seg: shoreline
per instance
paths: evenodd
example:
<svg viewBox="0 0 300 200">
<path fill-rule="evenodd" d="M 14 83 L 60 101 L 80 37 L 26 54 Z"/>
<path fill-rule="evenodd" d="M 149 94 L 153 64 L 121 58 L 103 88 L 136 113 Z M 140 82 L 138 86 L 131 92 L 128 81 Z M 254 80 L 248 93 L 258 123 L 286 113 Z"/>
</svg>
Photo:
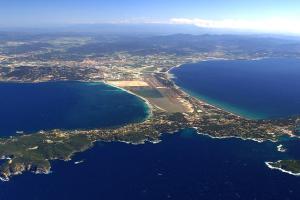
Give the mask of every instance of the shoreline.
<svg viewBox="0 0 300 200">
<path fill-rule="evenodd" d="M 190 98 L 193 98 L 201 102 L 214 108 L 231 114 L 236 116 L 240 118 L 248 119 L 252 120 L 251 119 L 230 111 L 219 106 L 214 105 L 209 102 L 202 99 L 195 95 L 191 94 L 188 92 L 183 88 L 177 85 L 173 79 L 171 78 L 174 77 L 175 77 L 174 74 L 171 73 L 171 70 L 175 68 L 179 68 L 183 66 L 183 65 L 190 64 L 199 63 L 209 61 L 227 60 L 230 60 L 228 59 L 213 59 L 211 60 L 203 60 L 198 62 L 188 63 L 177 65 L 173 67 L 172 67 L 167 71 L 165 72 L 169 81 L 170 81 L 174 84 L 175 88 L 179 90 L 184 93 L 184 94 Z"/>
<path fill-rule="evenodd" d="M 292 129 L 281 129 L 283 125 L 279 123 L 278 127 L 274 128 L 269 128 L 270 125 L 276 125 L 276 123 L 264 122 L 261 126 L 258 121 L 249 122 L 247 118 L 238 115 L 204 101 L 193 95 L 176 85 L 170 76 L 170 71 L 176 67 L 180 67 L 185 64 L 181 64 L 170 68 L 167 72 L 160 73 L 157 79 L 161 78 L 164 82 L 160 85 L 154 85 L 153 88 L 159 88 L 161 85 L 168 88 L 177 95 L 176 98 L 186 98 L 187 102 L 192 105 L 193 110 L 190 114 L 178 112 L 170 114 L 167 111 L 159 112 L 160 104 L 151 103 L 151 99 L 137 94 L 124 85 L 118 86 L 106 80 L 92 81 L 73 81 L 87 83 L 104 84 L 135 96 L 141 100 L 147 110 L 147 116 L 138 122 L 131 122 L 120 127 L 104 129 L 91 129 L 75 131 L 73 130 L 64 130 L 48 131 L 52 135 L 46 134 L 38 135 L 42 140 L 49 137 L 52 141 L 71 140 L 75 145 L 79 138 L 83 143 L 75 147 L 73 151 L 66 155 L 64 161 L 72 159 L 72 156 L 77 153 L 93 147 L 95 142 L 119 142 L 136 145 L 143 144 L 147 142 L 154 144 L 160 143 L 162 134 L 173 133 L 177 133 L 185 129 L 193 128 L 196 134 L 207 136 L 213 139 L 225 139 L 236 138 L 240 140 L 249 140 L 260 143 L 268 141 L 277 142 L 276 134 L 280 135 L 283 133 L 293 137 L 292 133 L 288 134 L 283 131 Z M 23 151 L 18 142 L 22 143 L 22 139 L 28 136 L 22 136 L 19 138 L 8 138 L 6 143 L 3 144 L 3 155 L 7 155 L 5 145 L 14 145 L 18 147 L 14 152 L 8 152 L 8 155 L 19 155 Z M 47 157 L 47 154 L 40 152 L 46 161 L 60 159 L 59 155 L 54 157 Z M 3 170 L 4 177 L 10 177 L 18 174 L 11 173 L 10 168 L 6 168 L 7 171 Z M 36 147 L 35 140 L 32 140 L 32 144 L 28 144 L 28 148 Z M 202 120 L 200 112 L 204 107 L 205 114 Z M 27 170 L 28 165 L 21 169 L 16 169 L 21 172 Z M 285 128 L 292 128 L 292 126 L 289 120 Z M 256 126 L 262 128 L 261 132 L 256 133 Z M 31 160 L 28 157 L 30 166 L 35 163 L 35 160 Z M 281 169 L 271 166 L 272 162 L 267 162 L 270 168 Z M 16 160 L 15 162 L 22 167 L 24 164 Z M 139 78 L 147 80 L 143 73 Z M 227 124 L 224 122 L 229 122 L 229 128 L 225 129 Z M 34 148 L 33 151 L 39 151 L 39 148 Z M 224 121 L 219 120 L 220 117 L 228 121 Z M 35 139 L 35 135 L 27 135 Z M 210 118 L 211 114 L 218 116 Z M 215 126 L 222 128 L 215 130 Z M 47 82 L 58 82 L 60 81 L 44 81 Z M 238 134 L 235 134 L 236 130 L 239 130 Z M 153 77 L 158 74 L 152 73 Z M 63 147 L 64 143 L 59 143 Z M 12 163 L 7 163 L 8 167 Z M 198 113 L 197 108 L 201 109 Z M 59 82 L 65 82 L 65 79 Z M 212 120 L 206 120 L 207 117 Z M 289 173 L 286 169 L 284 172 Z M 49 145 L 53 143 L 43 145 Z"/>
<path fill-rule="evenodd" d="M 246 138 L 235 136 L 221 136 L 219 137 L 210 135 L 210 134 L 199 132 L 196 127 L 194 127 L 192 128 L 197 131 L 195 132 L 199 135 L 207 136 L 208 137 L 212 139 L 218 139 L 222 140 L 227 139 L 237 139 L 245 141 L 251 141 L 261 143 L 269 141 L 270 142 L 275 143 L 279 141 L 269 139 L 267 140 L 260 139 L 250 138 Z"/>
<path fill-rule="evenodd" d="M 145 103 L 147 107 L 147 111 L 149 112 L 147 116 L 144 121 L 148 119 L 153 116 L 153 105 L 145 98 L 128 90 L 124 88 L 120 87 L 110 83 L 107 81 L 105 81 L 101 82 L 110 86 L 121 90 L 135 96 L 140 99 Z"/>
<path fill-rule="evenodd" d="M 294 173 L 290 171 L 286 170 L 283 169 L 279 167 L 275 167 L 270 164 L 272 164 L 275 162 L 265 162 L 266 166 L 272 170 L 278 170 L 284 173 L 299 177 L 300 177 L 300 173 Z M 278 161 L 276 162 L 278 162 L 282 161 L 280 160 Z"/>
<path fill-rule="evenodd" d="M 227 109 L 225 105 L 224 107 L 221 105 L 217 105 L 211 102 L 210 101 L 200 97 L 202 95 L 193 94 L 193 92 L 189 92 L 189 90 L 184 88 L 177 85 L 173 79 L 177 77 L 171 72 L 171 71 L 176 68 L 180 68 L 184 66 L 184 65 L 195 64 L 204 62 L 217 61 L 233 61 L 237 60 L 250 61 L 256 61 L 268 59 L 273 59 L 270 57 L 260 57 L 262 58 L 242 59 L 237 59 L 217 58 L 205 59 L 188 63 L 185 63 L 174 66 L 165 72 L 169 81 L 171 81 L 174 85 L 176 89 L 178 89 L 184 93 L 191 98 L 194 98 L 201 102 L 211 106 L 219 110 L 229 113 L 238 117 L 241 118 L 249 120 L 272 120 L 275 118 L 261 117 L 255 117 L 248 116 L 241 114 L 238 112 L 231 111 L 231 108 Z M 283 117 L 279 117 L 276 119 L 286 118 L 295 116 L 299 116 L 296 114 L 294 115 Z"/>
</svg>

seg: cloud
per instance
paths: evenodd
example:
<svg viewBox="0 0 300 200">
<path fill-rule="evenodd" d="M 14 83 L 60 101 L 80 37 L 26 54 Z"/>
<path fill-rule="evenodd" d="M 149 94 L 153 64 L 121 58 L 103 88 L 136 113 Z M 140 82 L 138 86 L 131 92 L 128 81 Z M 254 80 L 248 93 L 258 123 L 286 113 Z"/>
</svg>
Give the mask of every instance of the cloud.
<svg viewBox="0 0 300 200">
<path fill-rule="evenodd" d="M 216 20 L 209 20 L 197 18 L 189 19 L 191 18 L 172 18 L 171 20 L 170 18 L 170 23 L 175 24 L 187 24 L 205 28 L 211 28 L 230 29 L 250 31 L 270 32 L 273 33 L 287 33 L 300 34 L 300 29 L 299 22 L 296 20 L 277 19 L 259 20 L 236 20 L 232 19 Z"/>
</svg>

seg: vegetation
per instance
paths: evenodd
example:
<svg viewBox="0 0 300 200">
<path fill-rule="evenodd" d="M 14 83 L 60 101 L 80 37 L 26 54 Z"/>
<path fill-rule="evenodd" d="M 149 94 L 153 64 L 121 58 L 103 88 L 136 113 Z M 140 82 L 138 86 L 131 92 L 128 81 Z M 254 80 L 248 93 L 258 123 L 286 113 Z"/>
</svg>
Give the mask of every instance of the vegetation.
<svg viewBox="0 0 300 200">
<path fill-rule="evenodd" d="M 273 162 L 269 163 L 270 166 L 274 168 L 280 169 L 293 174 L 296 175 L 300 175 L 300 160 L 279 160 L 281 161 Z"/>
</svg>

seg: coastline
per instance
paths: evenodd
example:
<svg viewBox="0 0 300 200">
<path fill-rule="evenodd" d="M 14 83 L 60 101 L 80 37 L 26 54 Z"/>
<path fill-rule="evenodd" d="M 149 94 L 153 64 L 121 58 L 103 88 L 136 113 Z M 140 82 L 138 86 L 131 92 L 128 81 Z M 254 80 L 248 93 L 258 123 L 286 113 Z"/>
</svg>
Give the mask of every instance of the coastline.
<svg viewBox="0 0 300 200">
<path fill-rule="evenodd" d="M 281 167 L 275 167 L 271 165 L 275 163 L 273 162 L 265 162 L 266 166 L 271 169 L 274 170 L 278 170 L 284 173 L 285 173 L 295 176 L 300 177 L 300 173 L 294 173 L 290 171 L 282 169 Z M 283 160 L 280 160 L 276 162 L 280 162 Z"/>
<path fill-rule="evenodd" d="M 256 61 L 272 59 L 271 57 L 260 57 L 258 58 L 246 59 L 215 58 L 205 59 L 193 62 L 185 63 L 174 66 L 165 72 L 167 74 L 167 78 L 174 84 L 176 88 L 187 94 L 187 95 L 215 108 L 221 110 L 239 117 L 244 119 L 253 120 L 270 120 L 274 119 L 266 114 L 260 113 L 252 113 L 249 111 L 245 110 L 242 108 L 236 107 L 225 102 L 219 101 L 216 99 L 212 99 L 209 97 L 204 96 L 206 95 L 201 96 L 201 94 L 197 94 L 197 92 L 193 92 L 181 86 L 177 85 L 175 79 L 177 78 L 175 74 L 171 72 L 173 69 L 178 68 L 184 67 L 186 65 L 195 64 L 204 62 L 223 61 L 234 61 L 238 60 L 247 61 Z M 285 116 L 279 116 L 277 119 L 289 117 L 298 116 L 296 113 L 295 115 Z"/>
<path fill-rule="evenodd" d="M 234 136 L 221 136 L 219 137 L 210 135 L 210 134 L 199 132 L 197 129 L 197 127 L 193 127 L 193 129 L 195 129 L 197 133 L 197 134 L 206 136 L 213 139 L 221 139 L 219 140 L 228 139 L 239 139 L 245 141 L 252 141 L 256 142 L 261 143 L 269 141 L 274 143 L 278 142 L 276 140 L 272 140 L 270 139 L 266 140 L 251 138 L 246 138 Z"/>
<path fill-rule="evenodd" d="M 199 97 L 199 96 L 191 94 L 188 92 L 183 88 L 177 85 L 173 79 L 175 76 L 175 75 L 171 73 L 172 68 L 173 69 L 182 67 L 183 65 L 197 63 L 209 61 L 226 60 L 230 60 L 228 59 L 213 59 L 209 60 L 204 60 L 197 62 L 181 64 L 170 68 L 169 70 L 165 72 L 169 81 L 170 81 L 174 84 L 175 88 L 180 90 L 181 92 L 185 93 L 185 95 L 191 98 L 194 98 L 203 103 L 215 108 L 216 109 L 227 112 L 240 118 L 249 119 L 249 118 L 243 116 L 236 113 L 230 111 L 219 106 L 212 104 L 211 103 L 200 98 Z"/>
<path fill-rule="evenodd" d="M 105 142 L 113 142 L 113 141 L 136 145 L 143 144 L 147 142 L 155 144 L 159 142 L 162 134 L 178 132 L 187 128 L 194 128 L 197 134 L 205 135 L 211 138 L 222 139 L 236 138 L 244 140 L 251 140 L 260 143 L 266 141 L 276 142 L 277 137 L 283 135 L 287 135 L 295 121 L 289 120 L 283 122 L 271 121 L 264 121 L 260 122 L 248 119 L 220 108 L 198 98 L 188 93 L 178 86 L 175 83 L 169 76 L 170 70 L 175 67 L 180 67 L 184 64 L 173 67 L 166 72 L 154 73 L 151 75 L 154 80 L 161 83 L 152 85 L 153 88 L 167 88 L 171 94 L 168 98 L 179 99 L 176 103 L 179 105 L 184 104 L 180 99 L 185 100 L 193 109 L 189 112 L 170 112 L 158 109 L 156 101 L 154 104 L 148 96 L 144 96 L 139 95 L 122 85 L 121 86 L 115 85 L 107 81 L 80 81 L 78 82 L 102 83 L 126 92 L 135 96 L 144 102 L 148 112 L 147 117 L 138 122 L 132 123 L 119 127 L 101 129 L 83 130 L 59 130 L 49 131 L 39 134 L 32 134 L 25 136 L 18 136 L 6 139 L 3 139 L 1 152 L 3 156 L 8 155 L 16 156 L 12 162 L 5 163 L 2 173 L 2 177 L 10 177 L 31 169 L 30 166 L 38 166 L 41 160 L 35 160 L 22 152 L 38 145 L 40 146 L 32 150 L 39 153 L 46 163 L 42 163 L 43 170 L 38 170 L 38 172 L 47 172 L 47 165 L 51 166 L 49 161 L 54 160 L 70 160 L 75 153 L 81 152 L 92 147 L 94 143 L 98 141 Z M 60 152 L 50 156 L 41 150 L 44 146 L 60 145 L 63 149 L 66 142 L 73 142 L 72 151 Z M 151 79 L 142 74 L 139 80 L 147 82 L 147 78 Z M 52 143 L 39 143 L 46 139 Z M 7 150 L 10 146 L 15 147 L 11 151 Z M 26 166 L 22 161 L 22 159 L 27 159 Z M 19 168 L 11 168 L 12 163 Z M 17 170 L 15 174 L 13 170 Z"/>
<path fill-rule="evenodd" d="M 120 87 L 110 83 L 107 81 L 105 81 L 101 82 L 110 86 L 121 90 L 137 97 L 138 98 L 139 98 L 146 104 L 147 108 L 148 115 L 147 116 L 143 121 L 144 121 L 152 117 L 153 115 L 153 105 L 151 105 L 151 103 L 145 98 L 128 90 L 124 88 Z"/>
</svg>

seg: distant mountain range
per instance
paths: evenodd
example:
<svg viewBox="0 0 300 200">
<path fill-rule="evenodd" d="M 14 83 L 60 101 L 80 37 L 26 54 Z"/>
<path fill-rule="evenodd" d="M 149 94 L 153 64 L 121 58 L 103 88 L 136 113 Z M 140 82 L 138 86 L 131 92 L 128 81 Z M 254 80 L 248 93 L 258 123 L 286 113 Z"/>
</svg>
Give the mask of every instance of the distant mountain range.
<svg viewBox="0 0 300 200">
<path fill-rule="evenodd" d="M 192 25 L 166 24 L 155 23 L 135 24 L 108 24 L 79 24 L 57 25 L 47 25 L 35 27 L 0 27 L 0 32 L 12 32 L 35 33 L 85 33 L 103 34 L 134 35 L 159 35 L 182 34 L 193 34 L 197 35 L 202 34 L 228 34 L 251 35 L 255 34 L 266 35 L 276 37 L 283 37 L 296 38 L 300 40 L 300 35 L 288 35 L 270 34 L 266 34 L 255 32 L 238 30 L 215 28 L 203 28 Z"/>
</svg>

